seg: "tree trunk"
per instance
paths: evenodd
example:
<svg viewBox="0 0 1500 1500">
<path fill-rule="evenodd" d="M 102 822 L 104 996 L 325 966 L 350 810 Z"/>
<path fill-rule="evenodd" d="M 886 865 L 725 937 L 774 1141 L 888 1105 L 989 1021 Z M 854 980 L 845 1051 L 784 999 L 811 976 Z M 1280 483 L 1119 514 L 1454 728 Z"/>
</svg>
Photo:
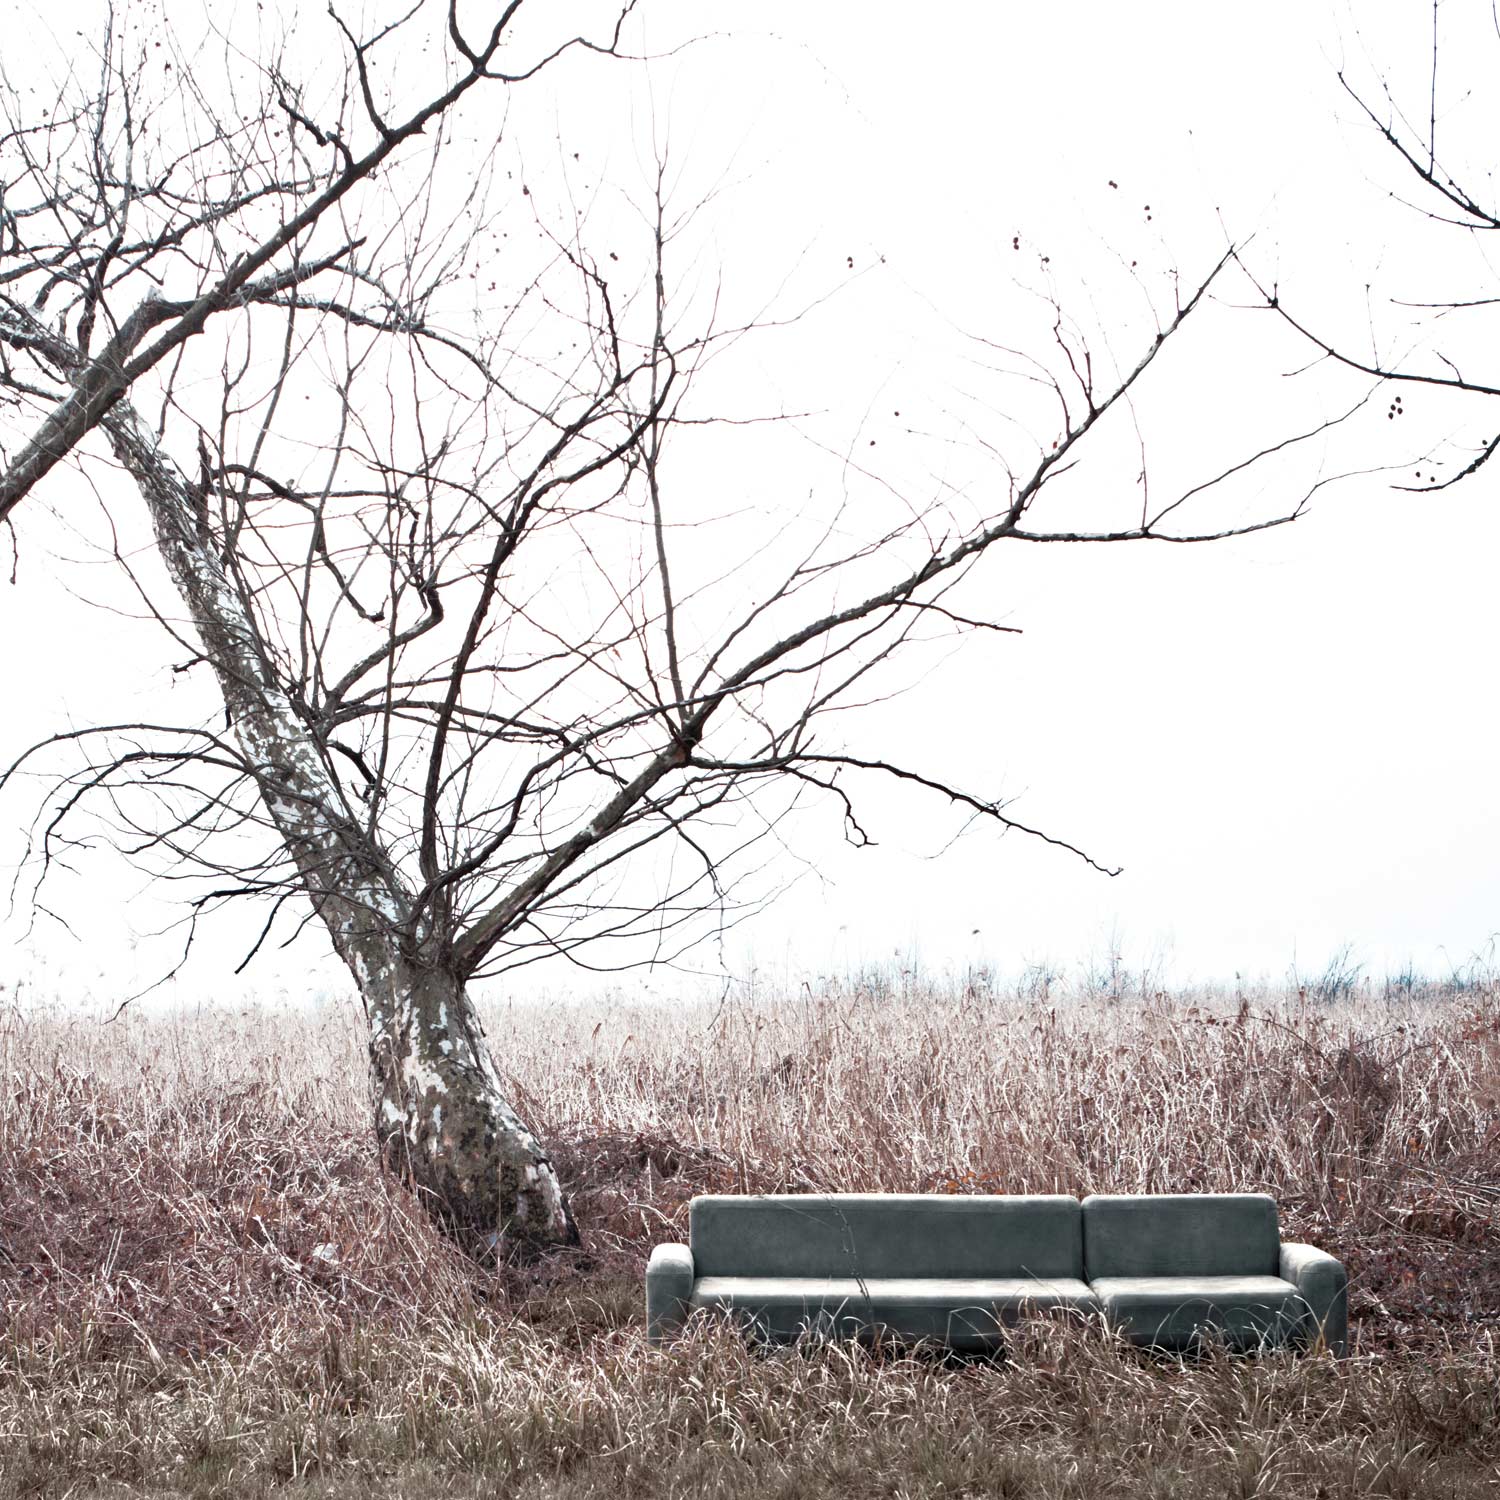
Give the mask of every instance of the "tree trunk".
<svg viewBox="0 0 1500 1500">
<path fill-rule="evenodd" d="M 444 968 L 419 969 L 397 962 L 387 983 L 365 996 L 370 1023 L 370 1077 L 377 1139 L 386 1165 L 414 1188 L 448 1233 L 475 1254 L 497 1256 L 528 1247 L 579 1243 L 579 1235 L 558 1177 L 538 1140 L 511 1107 L 484 1039 L 481 1024 L 463 981 Z"/>
<path fill-rule="evenodd" d="M 411 929 L 412 897 L 393 861 L 351 810 L 317 740 L 278 680 L 253 616 L 233 584 L 207 519 L 206 497 L 196 492 L 124 398 L 104 418 L 114 451 L 147 502 L 160 551 L 217 676 L 236 740 L 272 822 L 296 866 L 302 884 L 356 982 L 369 1024 L 370 1077 L 377 1139 L 383 1159 L 417 1191 L 429 1212 L 468 1249 L 506 1255 L 579 1240 L 559 1179 L 539 1142 L 509 1105 L 471 1002 L 449 954 L 421 959 L 421 940 Z"/>
</svg>

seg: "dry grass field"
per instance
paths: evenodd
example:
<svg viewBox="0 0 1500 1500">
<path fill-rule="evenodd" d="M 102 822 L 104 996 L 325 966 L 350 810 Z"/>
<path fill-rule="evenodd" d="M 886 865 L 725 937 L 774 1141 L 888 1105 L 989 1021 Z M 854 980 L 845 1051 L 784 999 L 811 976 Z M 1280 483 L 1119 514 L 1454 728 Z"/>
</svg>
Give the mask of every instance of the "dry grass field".
<svg viewBox="0 0 1500 1500">
<path fill-rule="evenodd" d="M 490 1011 L 490 1043 L 527 1116 L 555 1148 L 587 1240 L 583 1251 L 537 1267 L 480 1272 L 459 1259 L 373 1163 L 358 1025 L 349 1007 L 89 1021 L 36 1010 L 0 1014 L 0 1500 L 32 1495 L 651 1496 L 1475 1497 L 1500 1495 L 1500 995 L 1494 980 L 1296 995 L 1021 995 L 878 976 L 817 993 L 655 1007 L 610 1003 Z M 694 1192 L 797 1190 L 1034 1191 L 1268 1190 L 1281 1202 L 1284 1234 L 1332 1249 L 1351 1269 L 1352 1358 L 1156 1358 L 1112 1345 L 1101 1331 L 1029 1325 L 1002 1363 L 968 1365 L 835 1343 L 768 1358 L 707 1325 L 660 1352 L 643 1340 L 643 1266 L 652 1243 L 681 1236 Z"/>
</svg>

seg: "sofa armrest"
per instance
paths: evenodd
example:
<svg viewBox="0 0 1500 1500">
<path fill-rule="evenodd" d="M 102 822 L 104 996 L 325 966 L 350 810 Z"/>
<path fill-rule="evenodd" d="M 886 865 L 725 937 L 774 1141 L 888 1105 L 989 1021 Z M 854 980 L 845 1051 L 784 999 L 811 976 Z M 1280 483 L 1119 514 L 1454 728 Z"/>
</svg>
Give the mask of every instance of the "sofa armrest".
<svg viewBox="0 0 1500 1500">
<path fill-rule="evenodd" d="M 654 1246 L 646 1270 L 647 1333 L 651 1344 L 660 1344 L 686 1321 L 695 1277 L 692 1253 L 686 1244 L 664 1243 Z"/>
<path fill-rule="evenodd" d="M 1280 1255 L 1280 1276 L 1295 1285 L 1310 1314 L 1314 1339 L 1319 1332 L 1334 1357 L 1345 1357 L 1348 1347 L 1347 1308 L 1347 1276 L 1344 1266 L 1333 1256 L 1311 1245 L 1302 1243 L 1283 1243 Z"/>
</svg>

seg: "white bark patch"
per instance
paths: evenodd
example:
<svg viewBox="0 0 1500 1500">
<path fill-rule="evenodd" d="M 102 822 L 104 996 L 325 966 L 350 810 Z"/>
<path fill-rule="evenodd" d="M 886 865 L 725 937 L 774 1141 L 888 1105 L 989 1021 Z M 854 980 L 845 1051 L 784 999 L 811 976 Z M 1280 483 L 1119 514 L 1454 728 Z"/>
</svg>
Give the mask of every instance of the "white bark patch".
<svg viewBox="0 0 1500 1500">
<path fill-rule="evenodd" d="M 440 1073 L 415 1056 L 408 1056 L 398 1067 L 398 1081 L 407 1109 L 404 1120 L 404 1129 L 409 1139 L 415 1144 L 422 1113 L 431 1095 L 436 1093 L 431 1120 L 434 1133 L 440 1129 L 442 1102 L 449 1093 L 447 1082 Z M 429 1140 L 429 1148 L 435 1152 L 438 1147 L 438 1139 L 435 1133 Z"/>
<path fill-rule="evenodd" d="M 424 1099 L 429 1091 L 434 1090 L 446 1095 L 447 1085 L 441 1074 L 414 1056 L 410 1056 L 401 1064 L 400 1073 L 403 1090 L 413 1099 Z"/>
</svg>

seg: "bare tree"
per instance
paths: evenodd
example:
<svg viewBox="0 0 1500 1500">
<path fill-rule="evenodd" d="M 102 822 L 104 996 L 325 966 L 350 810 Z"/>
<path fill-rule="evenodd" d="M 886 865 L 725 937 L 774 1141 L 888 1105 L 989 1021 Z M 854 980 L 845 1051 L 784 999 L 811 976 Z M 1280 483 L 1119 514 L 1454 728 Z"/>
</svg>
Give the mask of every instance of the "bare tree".
<svg viewBox="0 0 1500 1500">
<path fill-rule="evenodd" d="M 0 381 L 16 446 L 5 454 L 0 501 L 6 516 L 55 468 L 113 464 L 145 503 L 155 549 L 143 562 L 118 538 L 115 555 L 153 602 L 152 568 L 163 563 L 176 602 L 150 605 L 185 655 L 178 669 L 211 673 L 223 719 L 103 725 L 58 736 L 27 754 L 76 750 L 33 823 L 37 880 L 82 840 L 74 826 L 93 809 L 119 850 L 195 887 L 194 915 L 243 897 L 270 904 L 263 939 L 283 912 L 322 923 L 364 1000 L 376 1136 L 383 1153 L 455 1235 L 491 1251 L 576 1242 L 578 1233 L 548 1155 L 509 1102 L 469 993 L 474 981 L 527 958 L 635 936 L 659 959 L 725 896 L 734 861 L 768 832 L 789 792 L 831 798 L 857 841 L 859 777 L 895 777 L 975 817 L 1082 850 L 1010 818 L 999 802 L 831 737 L 826 724 L 923 632 L 1007 628 L 958 607 L 957 584 L 999 543 L 1207 541 L 1282 525 L 1301 513 L 1316 483 L 1255 518 L 1193 530 L 1183 518 L 1212 489 L 1344 419 L 1340 415 L 1256 449 L 1164 500 L 1134 488 L 1127 519 L 1097 528 L 1053 524 L 1042 501 L 1131 406 L 1167 347 L 1233 265 L 1233 249 L 1168 307 L 1151 337 L 1111 374 L 1059 311 L 1028 376 L 1057 414 L 1020 469 L 997 461 L 992 501 L 973 518 L 905 498 L 883 518 L 845 504 L 774 574 L 696 527 L 671 495 L 667 454 L 708 420 L 692 401 L 706 364 L 748 331 L 676 289 L 674 248 L 692 215 L 676 212 L 664 164 L 642 202 L 639 275 L 591 242 L 584 213 L 547 220 L 526 185 L 453 144 L 467 96 L 505 92 L 585 51 L 619 60 L 622 15 L 603 34 L 513 39 L 522 0 L 476 36 L 451 0 L 430 28 L 424 4 L 364 39 L 346 29 L 343 99 L 310 103 L 279 60 L 258 67 L 259 92 L 210 93 L 193 58 L 180 53 L 173 87 L 193 126 L 160 115 L 161 87 L 113 26 L 99 48 L 97 81 L 40 112 L 11 88 L 0 155 Z M 442 50 L 442 81 L 418 108 L 395 111 L 418 36 Z"/>
<path fill-rule="evenodd" d="M 1395 169 L 1378 179 L 1379 195 L 1395 204 L 1391 235 L 1418 247 L 1422 285 L 1391 285 L 1396 278 L 1382 267 L 1381 283 L 1350 285 L 1352 318 L 1338 319 L 1310 298 L 1298 297 L 1295 282 L 1286 290 L 1248 261 L 1247 268 L 1268 309 L 1338 371 L 1355 379 L 1395 385 L 1386 418 L 1399 422 L 1408 412 L 1401 389 L 1454 399 L 1449 406 L 1464 411 L 1459 431 L 1419 458 L 1396 488 L 1414 493 L 1444 490 L 1464 482 L 1490 462 L 1500 448 L 1489 401 L 1500 395 L 1500 377 L 1488 370 L 1495 345 L 1489 318 L 1500 301 L 1493 291 L 1494 267 L 1486 241 L 1500 229 L 1500 200 L 1494 185 L 1495 93 L 1484 70 L 1500 50 L 1500 11 L 1493 5 L 1442 6 L 1434 0 L 1429 14 L 1414 9 L 1401 20 L 1431 46 L 1425 51 L 1408 46 L 1406 56 L 1427 61 L 1422 87 L 1393 88 L 1389 75 L 1363 80 L 1347 65 L 1336 75 L 1358 128 L 1375 135 Z M 1365 38 L 1356 26 L 1352 38 L 1363 50 Z"/>
</svg>

